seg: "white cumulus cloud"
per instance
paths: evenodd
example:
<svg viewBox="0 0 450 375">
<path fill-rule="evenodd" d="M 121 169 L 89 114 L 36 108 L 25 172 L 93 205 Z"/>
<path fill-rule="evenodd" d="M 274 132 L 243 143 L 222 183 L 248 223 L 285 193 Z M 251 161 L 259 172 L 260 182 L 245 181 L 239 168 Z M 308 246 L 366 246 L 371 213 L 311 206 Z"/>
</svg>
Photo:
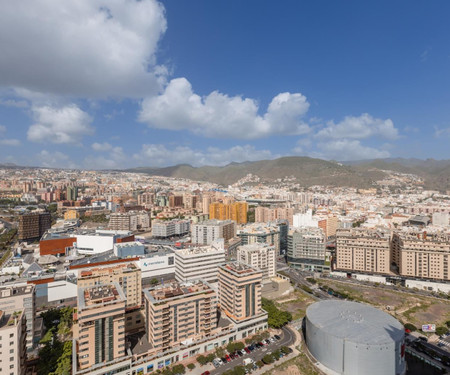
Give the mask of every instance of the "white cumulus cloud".
<svg viewBox="0 0 450 375">
<path fill-rule="evenodd" d="M 93 143 L 92 146 L 91 146 L 93 150 L 101 152 L 106 151 L 112 150 L 113 146 L 107 142 L 102 143 L 98 143 L 97 142 Z"/>
<path fill-rule="evenodd" d="M 275 134 L 304 134 L 309 132 L 309 126 L 301 121 L 301 117 L 308 111 L 309 105 L 305 96 L 299 93 L 281 93 L 274 97 L 268 107 L 267 112 L 263 115 L 258 114 L 259 106 L 256 100 L 239 96 L 232 97 L 215 91 L 204 97 L 195 94 L 189 81 L 184 78 L 177 78 L 170 81 L 162 94 L 144 99 L 141 105 L 141 110 L 139 116 L 139 121 L 147 123 L 149 127 L 154 128 L 174 130 L 188 130 L 198 135 L 209 137 L 220 137 L 240 139 L 253 139 Z"/>
<path fill-rule="evenodd" d="M 134 158 L 140 165 L 149 166 L 170 166 L 180 164 L 189 164 L 194 166 L 211 165 L 223 166 L 233 162 L 255 161 L 265 159 L 272 159 L 278 156 L 273 154 L 268 150 L 257 150 L 253 145 L 236 146 L 226 149 L 211 147 L 206 150 L 195 150 L 189 147 L 181 146 L 170 147 L 162 144 L 144 144 L 140 152 L 134 154 Z"/>
<path fill-rule="evenodd" d="M 372 147 L 362 145 L 360 141 L 358 140 L 340 139 L 342 140 L 332 140 L 328 142 L 322 142 L 317 145 L 320 151 L 312 154 L 316 157 L 319 157 L 327 159 L 331 159 L 341 161 L 373 159 L 390 157 L 390 153 L 386 150 L 382 150 Z"/>
<path fill-rule="evenodd" d="M 386 119 L 386 120 L 374 118 L 369 114 L 365 113 L 358 117 L 350 116 L 345 117 L 341 122 L 335 123 L 331 120 L 325 128 L 321 129 L 316 135 L 317 138 L 326 139 L 340 139 L 344 138 L 359 139 L 364 139 L 376 136 L 392 140 L 398 138 L 398 129 L 394 127 L 394 125 L 391 119 Z"/>
<path fill-rule="evenodd" d="M 167 28 L 164 8 L 157 0 L 84 0 L 70 1 L 48 0 L 3 1 L 0 16 L 0 43 L 1 47 L 0 70 L 0 86 L 39 93 L 83 97 L 139 97 L 158 92 L 167 72 L 166 67 L 156 65 L 155 55 L 161 36 Z"/>
<path fill-rule="evenodd" d="M 70 143 L 75 144 L 80 142 L 83 136 L 93 134 L 94 130 L 91 126 L 92 119 L 88 114 L 75 105 L 70 105 L 59 108 L 46 105 L 44 106 L 36 106 L 32 108 L 33 114 L 36 122 L 30 126 L 27 135 L 29 140 L 35 142 L 47 142 L 60 144 L 63 143 Z"/>
<path fill-rule="evenodd" d="M 41 152 L 36 155 L 36 157 L 40 165 L 41 166 L 49 168 L 77 168 L 77 166 L 68 155 L 58 151 L 52 152 L 46 150 L 42 150 Z"/>
</svg>

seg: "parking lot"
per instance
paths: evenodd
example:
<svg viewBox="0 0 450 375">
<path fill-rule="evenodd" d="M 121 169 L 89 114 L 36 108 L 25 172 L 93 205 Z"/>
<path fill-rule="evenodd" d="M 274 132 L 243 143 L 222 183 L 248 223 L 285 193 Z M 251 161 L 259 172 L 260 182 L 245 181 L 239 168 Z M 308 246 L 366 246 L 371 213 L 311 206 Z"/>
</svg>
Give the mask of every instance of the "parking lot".
<svg viewBox="0 0 450 375">
<path fill-rule="evenodd" d="M 249 352 L 244 350 L 245 354 L 241 353 L 242 355 L 237 354 L 237 357 L 231 358 L 213 370 L 209 371 L 211 375 L 219 375 L 238 366 L 245 366 L 243 361 L 247 358 L 251 358 L 253 361 L 255 363 L 261 360 L 265 355 L 270 354 L 280 348 L 284 346 L 288 346 L 295 342 L 295 333 L 291 331 L 288 327 L 283 327 L 282 332 L 279 340 L 274 340 L 268 344 L 262 346 L 256 347 L 253 351 L 249 350 Z"/>
</svg>

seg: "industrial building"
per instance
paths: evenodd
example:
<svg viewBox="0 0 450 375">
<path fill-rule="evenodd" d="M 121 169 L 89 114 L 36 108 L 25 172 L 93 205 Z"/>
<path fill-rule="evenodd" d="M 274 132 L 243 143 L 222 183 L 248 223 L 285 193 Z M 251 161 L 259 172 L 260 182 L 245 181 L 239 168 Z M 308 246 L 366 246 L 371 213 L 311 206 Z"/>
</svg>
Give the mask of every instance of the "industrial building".
<svg viewBox="0 0 450 375">
<path fill-rule="evenodd" d="M 365 304 L 347 301 L 328 300 L 315 303 L 308 307 L 304 323 L 304 334 L 307 347 L 312 356 L 317 360 L 319 369 L 328 374 L 351 375 L 378 375 L 383 374 L 404 375 L 406 370 L 405 356 L 405 333 L 403 325 L 389 314 Z"/>
</svg>

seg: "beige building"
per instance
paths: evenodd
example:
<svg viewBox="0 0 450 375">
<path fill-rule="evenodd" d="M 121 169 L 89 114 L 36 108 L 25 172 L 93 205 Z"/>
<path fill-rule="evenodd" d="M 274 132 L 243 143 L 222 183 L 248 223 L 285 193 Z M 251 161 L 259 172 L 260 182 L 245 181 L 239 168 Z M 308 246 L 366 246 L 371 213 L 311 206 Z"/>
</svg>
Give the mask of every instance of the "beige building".
<svg viewBox="0 0 450 375">
<path fill-rule="evenodd" d="M 11 375 L 23 375 L 26 371 L 26 320 L 24 312 L 20 310 L 10 313 L 0 310 L 0 374 Z"/>
<path fill-rule="evenodd" d="M 144 230 L 148 230 L 151 225 L 149 212 L 145 211 L 130 211 L 125 213 L 112 213 L 110 216 L 109 229 L 114 230 L 125 230 L 129 231 Z"/>
<path fill-rule="evenodd" d="M 237 231 L 236 235 L 241 238 L 243 245 L 246 245 L 256 243 L 266 243 L 270 245 L 275 247 L 276 253 L 279 254 L 280 250 L 280 229 L 278 225 L 267 224 L 261 223 L 255 223 L 242 226 L 241 225 Z"/>
<path fill-rule="evenodd" d="M 76 343 L 75 352 L 76 350 L 77 368 L 82 370 L 103 362 L 109 362 L 126 355 L 125 338 L 125 312 L 126 298 L 119 284 L 115 282 L 111 284 L 84 287 L 78 289 L 77 310 L 74 316 L 74 321 L 73 332 Z"/>
<path fill-rule="evenodd" d="M 191 240 L 193 244 L 205 245 L 209 245 L 215 240 L 223 238 L 225 242 L 227 242 L 236 235 L 236 223 L 232 220 L 217 220 L 213 219 L 211 220 L 207 220 L 197 224 L 192 225 L 191 230 Z"/>
<path fill-rule="evenodd" d="M 242 321 L 264 313 L 261 306 L 261 288 L 263 273 L 245 264 L 237 262 L 231 262 L 219 267 L 219 307 L 225 314 L 235 322 Z"/>
<path fill-rule="evenodd" d="M 141 309 L 142 305 L 142 286 L 141 271 L 134 263 L 129 262 L 105 267 L 100 267 L 89 269 L 80 270 L 77 281 L 78 288 L 82 288 L 99 285 L 117 282 L 120 286 L 126 298 L 126 328 L 127 332 L 138 330 L 144 328 L 145 320 Z"/>
<path fill-rule="evenodd" d="M 339 229 L 336 233 L 336 268 L 340 270 L 357 271 L 364 272 L 390 274 L 390 234 L 388 231 L 353 228 L 351 229 Z"/>
<path fill-rule="evenodd" d="M 195 281 L 197 282 L 177 283 L 159 285 L 153 288 L 144 290 L 147 321 L 146 325 L 149 344 L 158 352 L 162 353 L 182 343 L 187 343 L 200 340 L 215 334 L 217 326 L 217 297 L 216 293 L 209 284 L 203 281 Z"/>
<path fill-rule="evenodd" d="M 335 236 L 338 226 L 338 218 L 335 216 L 329 216 L 327 217 L 319 220 L 318 223 L 318 227 L 322 229 L 325 235 L 326 240 L 328 237 Z"/>
<path fill-rule="evenodd" d="M 449 271 L 450 249 L 450 234 L 446 233 L 438 233 L 430 234 L 425 232 L 421 233 L 415 232 L 398 232 L 393 234 L 392 243 L 392 262 L 397 265 L 399 274 L 406 277 L 412 277 L 441 280 L 450 280 Z"/>
<path fill-rule="evenodd" d="M 288 220 L 290 225 L 293 225 L 293 220 L 294 210 L 293 208 L 277 207 L 273 208 L 258 206 L 255 210 L 255 222 L 260 223 L 265 223 L 278 220 Z"/>
<path fill-rule="evenodd" d="M 263 272 L 263 278 L 270 278 L 275 276 L 276 272 L 276 252 L 275 247 L 264 243 L 254 243 L 247 245 L 239 246 L 237 250 L 237 261 L 258 269 Z"/>
<path fill-rule="evenodd" d="M 12 314 L 17 311 L 23 311 L 26 319 L 26 345 L 28 350 L 32 350 L 33 346 L 34 328 L 36 310 L 35 293 L 35 286 L 32 284 L 22 286 L 6 286 L 0 288 L 0 310 L 7 314 Z"/>
</svg>

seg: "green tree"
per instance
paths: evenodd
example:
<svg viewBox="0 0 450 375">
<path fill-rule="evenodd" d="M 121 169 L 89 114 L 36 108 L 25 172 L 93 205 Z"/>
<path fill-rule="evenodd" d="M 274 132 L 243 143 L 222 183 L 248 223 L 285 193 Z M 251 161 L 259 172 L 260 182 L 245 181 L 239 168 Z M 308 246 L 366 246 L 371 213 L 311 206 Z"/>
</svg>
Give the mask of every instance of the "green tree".
<svg viewBox="0 0 450 375">
<path fill-rule="evenodd" d="M 206 364 L 207 362 L 208 364 L 208 361 L 206 357 L 202 355 L 201 355 L 197 357 L 197 362 L 202 366 Z"/>
<path fill-rule="evenodd" d="M 158 284 L 159 282 L 157 278 L 152 278 L 150 282 L 151 286 L 152 284 L 153 286 Z"/>
<path fill-rule="evenodd" d="M 172 367 L 172 373 L 175 374 L 185 374 L 185 366 L 182 364 L 177 364 Z"/>
<path fill-rule="evenodd" d="M 233 371 L 234 375 L 245 375 L 245 370 L 244 366 L 236 366 Z"/>
<path fill-rule="evenodd" d="M 220 358 L 224 357 L 225 353 L 225 349 L 221 348 L 223 347 L 220 347 L 216 348 L 215 352 L 216 356 Z"/>
<path fill-rule="evenodd" d="M 260 368 L 264 366 L 264 363 L 260 360 L 259 359 L 256 363 L 256 365 L 259 369 Z"/>
<path fill-rule="evenodd" d="M 269 354 L 266 354 L 262 359 L 262 361 L 266 364 L 270 364 L 274 362 L 273 356 Z"/>
<path fill-rule="evenodd" d="M 288 354 L 290 352 L 288 347 L 286 346 L 282 346 L 280 349 L 283 354 Z"/>
<path fill-rule="evenodd" d="M 441 326 L 436 328 L 436 334 L 440 336 L 448 332 L 448 328 L 446 327 Z"/>
<path fill-rule="evenodd" d="M 445 323 L 448 328 L 450 328 L 450 320 L 448 321 L 445 322 Z"/>
<path fill-rule="evenodd" d="M 217 356 L 213 353 L 211 353 L 207 355 L 206 358 L 208 363 L 213 361 L 216 357 Z"/>
<path fill-rule="evenodd" d="M 268 323 L 269 327 L 276 328 L 280 328 L 292 320 L 292 316 L 290 312 L 281 310 L 276 306 L 274 302 L 265 298 L 262 298 L 262 307 L 268 314 Z"/>
<path fill-rule="evenodd" d="M 191 369 L 191 371 L 196 367 L 194 363 L 189 363 L 187 366 L 190 371 Z"/>
</svg>

